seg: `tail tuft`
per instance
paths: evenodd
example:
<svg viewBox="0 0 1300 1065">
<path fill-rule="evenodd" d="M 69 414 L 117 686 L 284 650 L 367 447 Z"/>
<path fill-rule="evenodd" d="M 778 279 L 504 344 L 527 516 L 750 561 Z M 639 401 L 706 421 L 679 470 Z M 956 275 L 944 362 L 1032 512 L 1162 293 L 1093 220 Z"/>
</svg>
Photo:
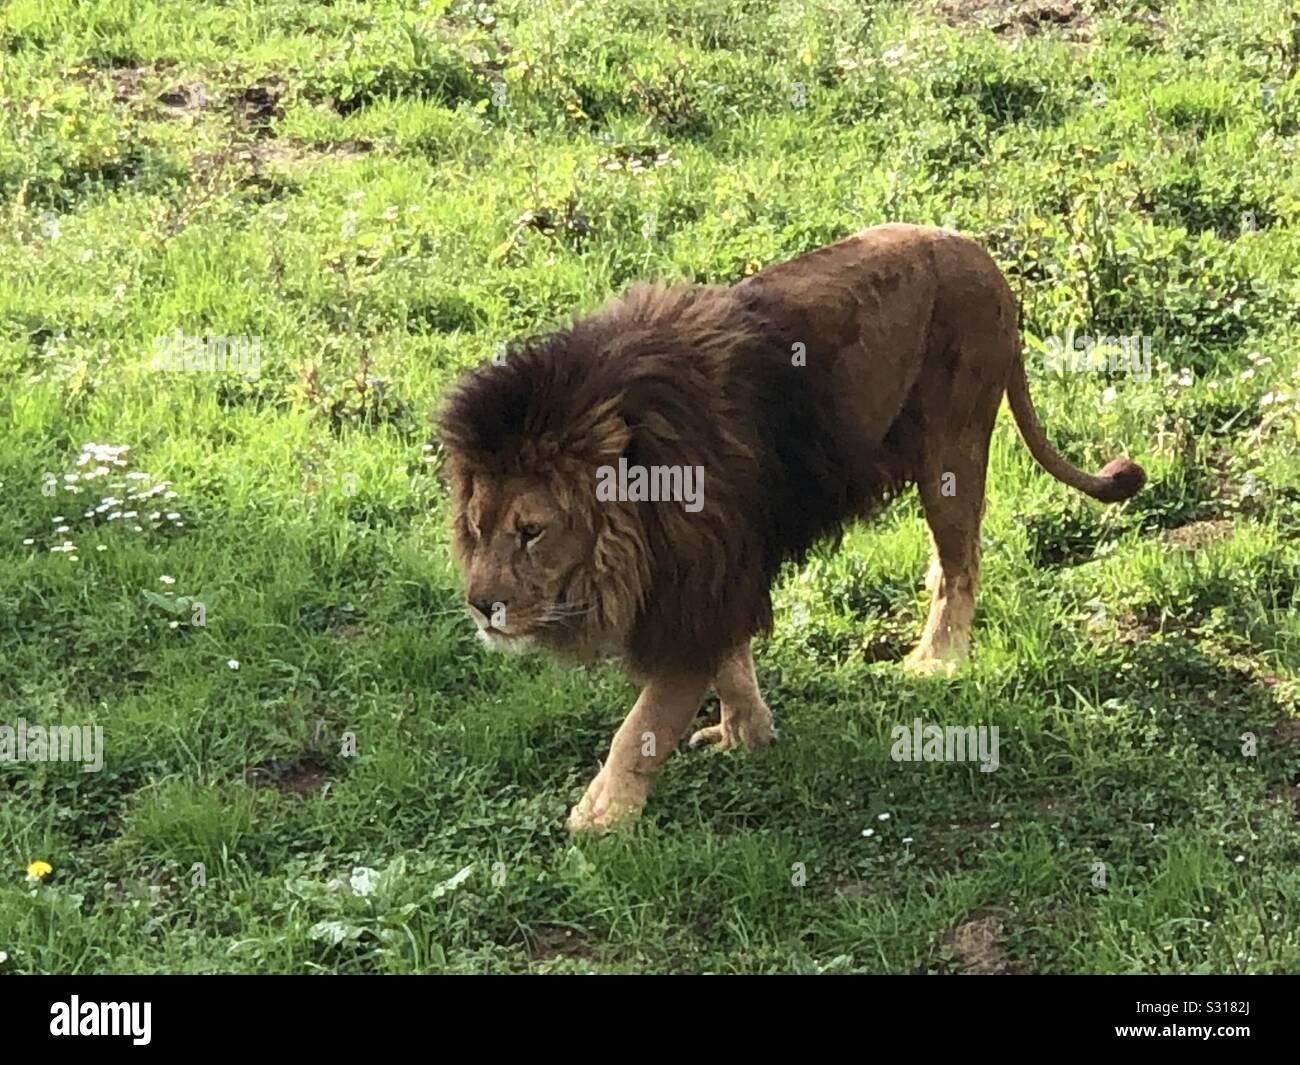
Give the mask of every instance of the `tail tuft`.
<svg viewBox="0 0 1300 1065">
<path fill-rule="evenodd" d="M 1142 488 L 1146 481 L 1145 471 L 1138 465 L 1128 458 L 1116 458 L 1105 465 L 1096 476 L 1106 484 L 1098 492 L 1090 493 L 1101 502 L 1111 503 L 1124 501 L 1134 496 Z"/>
</svg>

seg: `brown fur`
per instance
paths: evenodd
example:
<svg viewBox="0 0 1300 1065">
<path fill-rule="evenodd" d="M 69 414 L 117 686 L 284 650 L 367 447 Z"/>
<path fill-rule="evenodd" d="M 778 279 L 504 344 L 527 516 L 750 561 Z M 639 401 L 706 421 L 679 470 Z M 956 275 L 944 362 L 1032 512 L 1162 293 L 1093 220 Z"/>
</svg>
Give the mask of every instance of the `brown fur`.
<svg viewBox="0 0 1300 1065">
<path fill-rule="evenodd" d="M 571 827 L 600 829 L 641 808 L 657 767 L 682 737 L 711 682 L 723 697 L 722 722 L 691 741 L 759 746 L 769 739 L 771 716 L 759 693 L 749 652 L 749 639 L 772 625 L 770 588 L 781 566 L 875 510 L 908 484 L 918 485 L 932 537 L 931 611 L 920 642 L 906 663 L 912 670 L 948 669 L 967 652 L 974 605 L 989 437 L 1004 392 L 1031 454 L 1056 478 L 1104 502 L 1126 499 L 1144 483 L 1141 468 L 1122 458 L 1089 476 L 1053 451 L 1033 412 L 1019 352 L 1017 308 L 994 262 L 974 243 L 941 230 L 888 224 L 768 269 L 733 287 L 640 286 L 566 329 L 516 347 L 502 363 L 474 370 L 450 395 L 440 418 L 454 493 L 454 551 L 466 577 L 468 598 L 490 643 L 537 646 L 576 660 L 615 654 L 646 687 L 613 743 L 609 760 L 571 816 Z M 703 469 L 703 506 L 693 513 L 678 502 L 597 501 L 597 468 L 630 464 Z"/>
</svg>

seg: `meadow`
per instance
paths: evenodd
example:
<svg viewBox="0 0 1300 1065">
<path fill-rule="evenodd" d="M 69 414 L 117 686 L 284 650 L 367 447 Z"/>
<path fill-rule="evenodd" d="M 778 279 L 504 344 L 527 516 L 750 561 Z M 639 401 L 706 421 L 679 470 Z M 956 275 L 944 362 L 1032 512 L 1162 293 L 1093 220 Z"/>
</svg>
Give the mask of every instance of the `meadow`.
<svg viewBox="0 0 1300 1065">
<path fill-rule="evenodd" d="M 193 0 L 11 0 L 0 22 L 0 726 L 101 728 L 104 766 L 0 759 L 0 974 L 178 972 L 1297 973 L 1300 955 L 1300 10 L 1285 1 L 498 0 Z M 781 737 L 763 753 L 677 752 L 638 827 L 603 839 L 569 838 L 563 822 L 636 692 L 616 669 L 492 655 L 475 640 L 448 552 L 448 508 L 429 416 L 458 372 L 646 277 L 724 283 L 884 220 L 944 225 L 974 237 L 998 260 L 1023 306 L 1029 384 L 1052 442 L 1087 470 L 1123 453 L 1145 466 L 1150 483 L 1133 501 L 1102 508 L 1037 469 L 1003 410 L 993 439 L 974 658 L 952 678 L 907 678 L 898 666 L 924 621 L 927 537 L 914 494 L 781 579 L 773 635 L 756 643 L 757 670 Z M 1000 766 L 893 760 L 891 729 L 916 722 L 999 727 Z M 1059 357 L 1082 337 L 1123 337 L 1150 362 L 1078 369 Z"/>
</svg>

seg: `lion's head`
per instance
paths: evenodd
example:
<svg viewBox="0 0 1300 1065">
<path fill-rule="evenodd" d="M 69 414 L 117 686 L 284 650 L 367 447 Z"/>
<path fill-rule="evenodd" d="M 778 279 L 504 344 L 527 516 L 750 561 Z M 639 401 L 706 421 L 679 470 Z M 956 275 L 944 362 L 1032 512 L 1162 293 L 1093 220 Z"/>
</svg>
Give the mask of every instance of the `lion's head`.
<svg viewBox="0 0 1300 1065">
<path fill-rule="evenodd" d="M 485 643 L 505 649 L 541 648 L 579 659 L 615 653 L 636 673 L 673 665 L 706 666 L 771 621 L 768 585 L 782 552 L 766 540 L 768 514 L 759 464 L 758 428 L 734 412 L 753 397 L 725 394 L 726 360 L 751 356 L 759 338 L 727 288 L 646 285 L 565 329 L 515 347 L 505 357 L 470 371 L 450 393 L 438 421 L 453 493 L 453 551 L 463 574 L 467 605 Z M 622 460 L 645 469 L 698 469 L 706 487 L 697 506 L 600 496 L 597 483 Z"/>
<path fill-rule="evenodd" d="M 515 475 L 481 475 L 469 477 L 458 494 L 465 500 L 457 515 L 454 530 L 454 548 L 465 573 L 465 598 L 482 640 L 489 646 L 511 650 L 525 650 L 554 628 L 570 633 L 591 604 L 578 597 L 571 577 L 590 565 L 595 535 L 580 513 L 568 513 L 547 479 Z"/>
</svg>

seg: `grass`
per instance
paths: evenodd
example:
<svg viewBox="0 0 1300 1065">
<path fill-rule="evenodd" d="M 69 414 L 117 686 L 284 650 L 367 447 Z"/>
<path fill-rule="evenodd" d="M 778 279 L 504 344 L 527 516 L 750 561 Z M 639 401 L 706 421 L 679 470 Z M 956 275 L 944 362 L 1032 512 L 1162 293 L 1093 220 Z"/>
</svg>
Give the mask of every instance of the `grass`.
<svg viewBox="0 0 1300 1065">
<path fill-rule="evenodd" d="M 748 0 L 229 2 L 13 0 L 0 15 L 0 720 L 102 726 L 103 772 L 57 762 L 0 766 L 0 972 L 1300 972 L 1300 620 L 1300 357 L 1300 20 L 1281 0 L 1082 4 L 1065 24 L 1033 24 L 998 3 L 759 3 Z M 635 693 L 617 672 L 489 656 L 472 638 L 446 548 L 446 505 L 426 416 L 457 371 L 645 276 L 725 282 L 886 219 L 950 224 L 989 247 L 1024 303 L 1031 385 L 1051 439 L 1080 466 L 1129 453 L 1152 478 L 1135 501 L 1106 510 L 1038 472 L 1003 414 L 994 437 L 975 660 L 951 681 L 905 679 L 895 661 L 921 629 L 926 535 L 914 498 L 781 581 L 776 632 L 758 647 L 759 674 L 782 738 L 758 756 L 683 751 L 670 759 L 641 827 L 612 840 L 569 840 L 562 823 Z M 1000 727 L 1001 767 L 891 761 L 890 728 L 911 720 Z M 1152 374 L 1048 373 L 1042 354 L 1066 331 L 1151 338 Z M 259 374 L 155 372 L 155 337 L 257 337 Z"/>
</svg>

